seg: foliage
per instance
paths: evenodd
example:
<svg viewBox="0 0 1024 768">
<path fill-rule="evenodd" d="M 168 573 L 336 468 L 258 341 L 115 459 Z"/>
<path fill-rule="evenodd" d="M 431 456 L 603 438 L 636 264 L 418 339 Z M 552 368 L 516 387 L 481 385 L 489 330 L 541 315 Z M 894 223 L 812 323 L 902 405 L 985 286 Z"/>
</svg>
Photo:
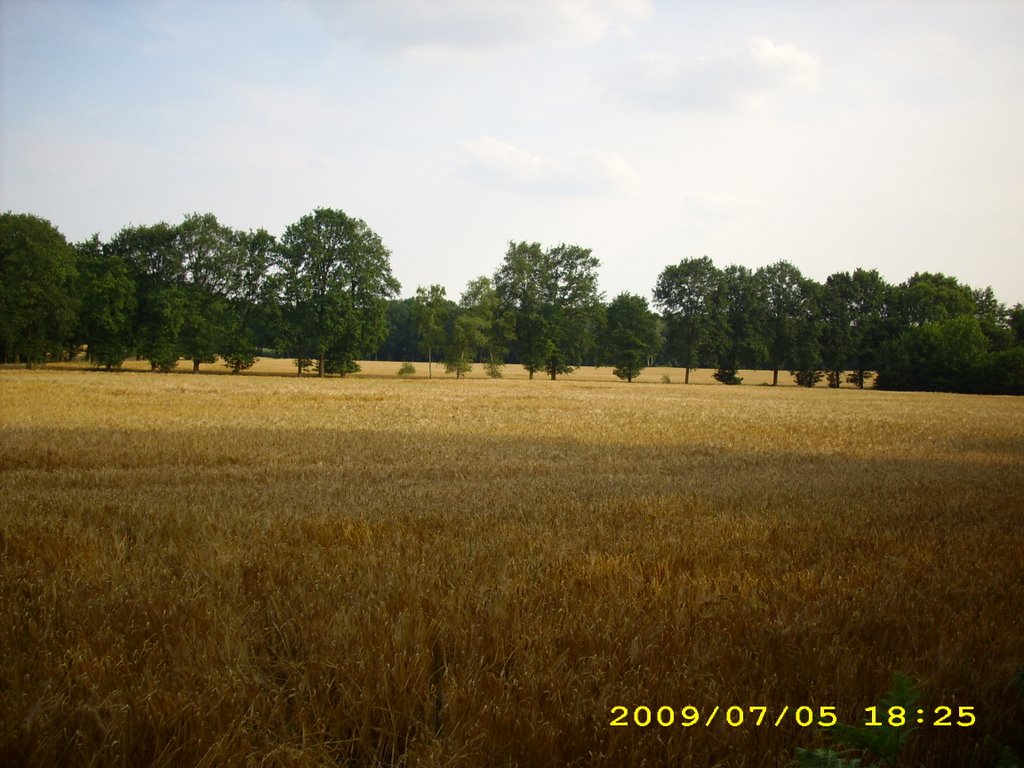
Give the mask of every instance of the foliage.
<svg viewBox="0 0 1024 768">
<path fill-rule="evenodd" d="M 485 346 L 487 342 L 485 321 L 479 316 L 462 311 L 454 319 L 452 334 L 447 346 L 444 362 L 446 372 L 455 374 L 457 378 L 461 378 L 471 371 L 474 351 Z"/>
<path fill-rule="evenodd" d="M 507 318 L 501 311 L 500 299 L 491 279 L 484 276 L 469 281 L 460 299 L 459 306 L 462 313 L 472 318 L 474 330 L 470 333 L 467 339 L 476 359 L 483 361 L 488 375 L 492 378 L 501 378 L 501 368 L 508 349 L 508 341 L 512 334 L 506 322 Z"/>
<path fill-rule="evenodd" d="M 312 367 L 322 375 L 354 373 L 360 359 L 426 360 L 430 377 L 434 358 L 443 358 L 447 370 L 461 378 L 475 362 L 497 379 L 505 362 L 520 363 L 530 375 L 543 370 L 552 378 L 610 359 L 610 350 L 652 346 L 625 331 L 597 287 L 597 260 L 588 248 L 563 244 L 546 249 L 538 243 L 511 242 L 492 280 L 484 275 L 468 282 L 457 306 L 436 283 L 403 300 L 394 299 L 400 286 L 390 273 L 390 254 L 366 223 L 333 209 L 319 208 L 288 227 L 280 242 L 264 230 L 238 232 L 220 224 L 213 214 L 188 214 L 181 223 L 125 227 L 105 243 L 97 236 L 71 247 L 48 221 L 26 214 L 4 213 L 0 259 L 0 359 L 32 363 L 73 355 L 84 346 L 92 363 L 111 369 L 132 357 L 148 360 L 153 370 L 172 371 L 183 357 L 192 361 L 193 371 L 219 357 L 234 374 L 249 369 L 265 352 L 295 359 L 299 376 Z M 783 260 L 752 271 L 736 264 L 719 270 L 706 255 L 664 267 L 654 287 L 656 336 L 664 340 L 660 350 L 612 366 L 630 381 L 644 365 L 666 362 L 682 365 L 686 383 L 694 366 L 715 366 L 717 381 L 739 385 L 738 370 L 768 368 L 775 384 L 782 366 L 802 385 L 813 386 L 824 377 L 831 388 L 872 382 L 879 388 L 1006 394 L 1024 394 L 1024 307 L 999 303 L 992 288 L 973 289 L 942 273 L 920 272 L 898 285 L 888 285 L 874 269 L 833 273 L 820 285 Z"/>
<path fill-rule="evenodd" d="M 597 286 L 597 269 L 599 262 L 588 249 L 575 245 L 560 244 L 546 251 L 537 243 L 510 243 L 504 260 L 495 275 L 494 284 L 504 325 L 509 330 L 513 352 L 532 377 L 535 372 L 545 370 L 552 380 L 559 375 L 571 373 L 594 343 L 601 299 Z"/>
<path fill-rule="evenodd" d="M 427 288 L 418 286 L 413 307 L 413 316 L 419 336 L 421 350 L 425 352 L 428 358 L 428 378 L 432 378 L 432 372 L 433 352 L 442 348 L 445 340 L 445 328 L 448 311 L 448 305 L 445 288 L 437 283 Z"/>
<path fill-rule="evenodd" d="M 928 391 L 975 392 L 1017 394 L 1024 391 L 1024 367 L 1020 362 L 1024 358 L 1020 346 L 993 352 L 977 318 L 971 315 L 961 315 L 947 319 L 926 323 L 910 328 L 881 347 L 876 384 L 879 388 Z"/>
<path fill-rule="evenodd" d="M 253 231 L 231 233 L 236 247 L 232 250 L 235 260 L 229 267 L 225 293 L 227 301 L 224 314 L 224 326 L 218 351 L 227 366 L 236 374 L 251 367 L 257 361 L 258 335 L 270 336 L 270 329 L 279 323 L 279 308 L 276 301 L 280 288 L 278 275 L 273 272 L 275 254 L 277 246 L 276 239 L 263 228 Z"/>
<path fill-rule="evenodd" d="M 132 352 L 132 322 L 136 307 L 135 285 L 131 277 L 127 262 L 108 248 L 96 236 L 76 245 L 78 272 L 77 292 L 80 300 L 79 341 L 87 346 L 89 359 L 108 370 L 121 366 Z"/>
<path fill-rule="evenodd" d="M 629 382 L 641 373 L 662 342 L 657 326 L 656 317 L 649 309 L 646 299 L 630 293 L 622 293 L 614 299 L 608 308 L 604 358 L 613 368 L 614 375 Z"/>
<path fill-rule="evenodd" d="M 710 259 L 705 257 L 681 260 L 677 265 L 667 266 L 659 276 L 654 291 L 655 305 L 663 310 L 667 328 L 667 348 L 677 364 L 685 368 L 684 383 L 689 383 L 690 370 L 699 365 L 701 358 L 709 354 L 713 340 L 712 325 L 714 314 L 713 300 L 721 275 Z"/>
<path fill-rule="evenodd" d="M 917 729 L 911 725 L 912 718 L 904 717 L 902 726 L 891 724 L 887 715 L 880 715 L 881 725 L 865 725 L 853 726 L 839 723 L 826 731 L 835 742 L 845 745 L 850 749 L 838 751 L 832 749 L 796 750 L 796 758 L 792 764 L 801 768 L 856 768 L 862 765 L 896 766 L 899 755 L 909 737 Z M 897 674 L 893 678 L 891 690 L 882 697 L 877 706 L 877 713 L 888 713 L 893 708 L 901 708 L 905 712 L 915 712 L 920 694 L 914 683 L 905 676 Z"/>
<path fill-rule="evenodd" d="M 743 378 L 738 376 L 738 372 L 736 368 L 720 367 L 713 372 L 713 378 L 714 378 L 721 383 L 728 385 L 738 385 L 742 383 Z"/>
<path fill-rule="evenodd" d="M 374 351 L 386 337 L 386 300 L 400 289 L 390 270 L 390 254 L 377 235 L 361 220 L 350 217 L 340 210 L 318 208 L 287 228 L 281 239 L 278 262 L 283 278 L 283 322 L 298 356 L 316 357 L 320 376 L 332 370 L 343 374 L 352 370 L 357 357 Z"/>
<path fill-rule="evenodd" d="M 174 369 L 182 353 L 180 334 L 185 325 L 188 305 L 184 284 L 185 277 L 181 255 L 176 246 L 176 230 L 164 221 L 153 225 L 124 227 L 112 238 L 109 245 L 112 254 L 126 263 L 135 285 L 136 307 L 132 334 L 136 355 L 149 361 L 152 369 L 164 372 Z"/>
<path fill-rule="evenodd" d="M 812 284 L 804 278 L 797 268 L 785 261 L 780 261 L 757 270 L 754 275 L 763 304 L 763 317 L 762 324 L 765 359 L 773 373 L 773 385 L 777 385 L 779 369 L 790 365 L 805 371 L 814 366 L 809 359 L 817 356 L 817 308 L 814 303 Z"/>
<path fill-rule="evenodd" d="M 415 367 L 412 363 L 408 362 L 403 362 L 398 371 L 398 376 L 403 377 L 407 377 L 415 375 L 416 371 Z"/>
<path fill-rule="evenodd" d="M 77 315 L 78 298 L 74 291 L 76 279 L 75 254 L 62 235 L 49 221 L 33 215 L 7 212 L 0 214 L 0 346 L 3 362 L 25 362 L 28 368 L 51 357 L 59 357 L 69 347 Z"/>
<path fill-rule="evenodd" d="M 732 265 L 719 273 L 719 278 L 712 297 L 711 335 L 710 344 L 717 361 L 716 379 L 724 383 L 738 384 L 740 380 L 735 372 L 742 367 L 754 368 L 764 355 L 763 315 L 764 297 L 752 272 L 747 267 Z"/>
</svg>

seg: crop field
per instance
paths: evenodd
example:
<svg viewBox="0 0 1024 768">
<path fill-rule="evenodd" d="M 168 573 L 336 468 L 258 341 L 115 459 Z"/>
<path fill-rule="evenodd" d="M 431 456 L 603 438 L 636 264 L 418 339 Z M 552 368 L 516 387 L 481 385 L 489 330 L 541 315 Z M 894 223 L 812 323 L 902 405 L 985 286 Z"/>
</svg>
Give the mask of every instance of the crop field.
<svg viewBox="0 0 1024 768">
<path fill-rule="evenodd" d="M 606 369 L 556 381 L 436 377 L 400 380 L 381 362 L 350 378 L 0 370 L 0 765 L 135 766 L 780 766 L 794 759 L 796 747 L 843 749 L 829 720 L 863 727 L 898 673 L 912 680 L 919 694 L 897 762 L 909 766 L 992 765 L 1024 752 L 1024 399 L 956 395 L 691 384 L 653 369 L 631 386 L 613 380 Z"/>
</svg>

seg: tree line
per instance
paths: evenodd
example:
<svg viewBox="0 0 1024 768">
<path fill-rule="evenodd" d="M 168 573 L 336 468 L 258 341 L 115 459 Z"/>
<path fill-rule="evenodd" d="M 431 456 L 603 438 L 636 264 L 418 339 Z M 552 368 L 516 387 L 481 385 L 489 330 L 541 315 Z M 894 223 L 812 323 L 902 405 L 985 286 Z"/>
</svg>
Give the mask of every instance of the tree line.
<svg viewBox="0 0 1024 768">
<path fill-rule="evenodd" d="M 391 272 L 390 253 L 367 223 L 335 209 L 317 208 L 276 237 L 263 229 L 240 231 L 221 225 L 213 214 L 190 214 L 177 224 L 127 226 L 105 242 L 97 236 L 70 244 L 49 221 L 29 214 L 0 214 L 0 360 L 30 365 L 83 354 L 98 367 L 114 369 L 130 358 L 146 359 L 155 371 L 169 371 L 183 358 L 198 366 L 220 360 L 235 373 L 248 369 L 261 355 L 295 358 L 297 374 L 344 375 L 358 370 L 357 360 L 371 358 L 426 362 L 431 376 L 435 361 L 459 378 L 478 362 L 495 378 L 509 362 L 554 379 L 586 364 L 609 366 L 619 378 L 631 382 L 647 365 L 662 364 L 684 368 L 713 367 L 717 381 L 738 385 L 741 369 L 771 369 L 775 385 L 786 371 L 802 386 L 872 383 L 879 388 L 1010 394 L 1024 394 L 1024 307 L 1000 304 L 990 288 L 976 290 L 943 273 L 917 273 L 901 284 L 889 284 L 874 270 L 837 271 L 820 284 L 783 260 L 754 270 L 734 264 L 719 269 L 708 257 L 688 258 L 662 269 L 653 288 L 653 307 L 641 296 L 624 292 L 608 301 L 597 285 L 598 258 L 580 245 L 511 242 L 495 272 L 470 281 L 456 303 L 440 285 L 420 286 L 409 298 L 399 298 L 400 285 Z"/>
</svg>

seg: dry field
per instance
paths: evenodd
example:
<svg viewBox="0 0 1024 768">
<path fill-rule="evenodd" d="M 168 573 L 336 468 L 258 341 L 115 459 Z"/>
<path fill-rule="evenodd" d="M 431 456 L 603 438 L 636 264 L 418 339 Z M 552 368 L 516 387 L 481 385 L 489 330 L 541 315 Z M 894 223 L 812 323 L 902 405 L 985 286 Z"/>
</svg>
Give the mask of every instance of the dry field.
<svg viewBox="0 0 1024 768">
<path fill-rule="evenodd" d="M 259 358 L 253 368 L 242 375 L 248 376 L 296 376 L 295 359 Z M 402 363 L 388 361 L 361 361 L 362 371 L 351 378 L 396 378 Z M 559 378 L 570 381 L 605 382 L 614 383 L 620 381 L 613 375 L 611 367 L 582 366 L 571 375 Z M 685 369 L 661 366 L 645 369 L 635 381 L 639 383 L 661 383 L 664 376 L 668 376 L 671 383 L 684 383 Z M 427 363 L 415 362 L 415 372 L 408 379 L 427 379 L 429 373 L 436 379 L 455 379 L 454 374 L 445 373 L 443 364 L 435 361 L 430 372 Z M 745 384 L 770 385 L 772 378 L 771 371 L 742 370 L 738 372 Z M 718 385 L 710 368 L 691 371 L 690 383 Z M 503 379 L 525 380 L 529 378 L 527 371 L 519 365 L 506 365 L 502 370 Z M 50 369 L 85 371 L 91 368 L 83 359 L 74 362 L 50 364 Z M 200 365 L 201 374 L 230 375 L 230 371 L 220 362 Z M 150 364 L 145 361 L 128 360 L 124 365 L 124 371 L 149 372 Z M 489 379 L 482 365 L 475 364 L 467 379 Z M 780 371 L 779 378 L 780 386 L 796 386 L 788 372 Z M 192 361 L 181 360 L 177 368 L 177 373 L 192 373 Z M 536 379 L 547 379 L 547 374 L 537 373 Z M 315 373 L 306 372 L 303 377 L 315 377 Z M 11 371 L 22 366 L 7 366 Z"/>
<path fill-rule="evenodd" d="M 975 706 L 973 728 L 922 726 L 911 736 L 900 765 L 993 765 L 1004 746 L 1024 754 L 1024 399 L 820 389 L 663 385 L 657 370 L 633 386 L 612 381 L 608 370 L 558 381 L 422 379 L 418 379 L 402 382 L 382 370 L 347 379 L 0 370 L 0 765 L 374 766 L 779 766 L 803 748 L 830 743 L 823 729 L 773 721 L 786 708 L 835 706 L 840 721 L 860 723 L 898 671 L 917 681 L 923 708 Z M 674 707 L 674 726 L 611 727 L 613 706 Z M 745 724 L 679 725 L 679 710 L 746 709 Z M 749 707 L 768 707 L 766 723 L 756 726 Z"/>
</svg>

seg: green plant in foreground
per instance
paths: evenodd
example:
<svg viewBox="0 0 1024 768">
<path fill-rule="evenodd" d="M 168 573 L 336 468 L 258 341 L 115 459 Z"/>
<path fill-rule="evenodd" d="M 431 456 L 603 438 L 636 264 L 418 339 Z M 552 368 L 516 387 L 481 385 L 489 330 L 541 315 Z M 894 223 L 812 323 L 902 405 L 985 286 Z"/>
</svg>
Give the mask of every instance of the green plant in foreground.
<svg viewBox="0 0 1024 768">
<path fill-rule="evenodd" d="M 901 749 L 915 728 L 908 725 L 909 717 L 900 718 L 901 725 L 891 725 L 889 714 L 894 708 L 902 708 L 904 713 L 914 711 L 919 697 L 919 691 L 911 679 L 897 673 L 893 678 L 892 688 L 881 699 L 876 709 L 881 725 L 870 726 L 866 725 L 857 726 L 838 724 L 828 730 L 835 744 L 849 748 L 838 751 L 832 748 L 807 749 L 797 748 L 795 758 L 791 764 L 800 768 L 858 768 L 863 765 L 895 766 Z"/>
</svg>

